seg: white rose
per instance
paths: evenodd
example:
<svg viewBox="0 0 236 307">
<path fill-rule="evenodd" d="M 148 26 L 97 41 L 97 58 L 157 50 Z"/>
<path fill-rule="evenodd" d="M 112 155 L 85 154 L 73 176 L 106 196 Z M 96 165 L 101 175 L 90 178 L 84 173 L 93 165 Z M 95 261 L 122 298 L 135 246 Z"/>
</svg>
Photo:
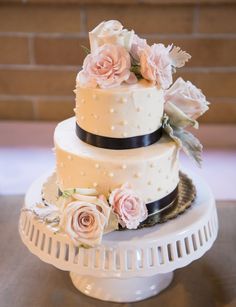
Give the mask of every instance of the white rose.
<svg viewBox="0 0 236 307">
<path fill-rule="evenodd" d="M 116 44 L 120 45 L 124 47 L 129 51 L 130 51 L 133 39 L 134 31 L 129 31 L 123 28 L 122 24 L 119 21 L 115 20 L 112 20 L 108 21 L 104 21 L 102 22 L 90 32 L 89 33 L 90 46 L 92 54 L 98 47 L 99 47 L 105 44 Z"/>
<path fill-rule="evenodd" d="M 191 125 L 197 128 L 198 126 L 196 119 L 204 113 L 209 109 L 209 102 L 207 102 L 206 98 L 202 91 L 195 86 L 189 81 L 185 82 L 182 78 L 178 78 L 175 82 L 169 89 L 165 91 L 165 112 L 169 117 L 171 122 L 174 126 L 181 127 L 185 127 Z"/>
<path fill-rule="evenodd" d="M 101 242 L 105 227 L 107 226 L 110 214 L 110 208 L 104 196 L 103 195 L 97 196 L 75 194 L 72 196 L 78 200 L 72 202 L 68 204 L 64 210 L 60 224 L 61 228 L 66 232 L 76 246 L 78 246 L 82 244 L 87 245 L 92 247 L 101 243 Z"/>
</svg>

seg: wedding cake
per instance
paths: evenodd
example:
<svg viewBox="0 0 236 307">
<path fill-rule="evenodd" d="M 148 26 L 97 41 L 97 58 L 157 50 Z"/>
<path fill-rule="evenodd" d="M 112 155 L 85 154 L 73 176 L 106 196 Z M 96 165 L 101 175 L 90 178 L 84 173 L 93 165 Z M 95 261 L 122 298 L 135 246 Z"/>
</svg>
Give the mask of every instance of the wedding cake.
<svg viewBox="0 0 236 307">
<path fill-rule="evenodd" d="M 154 218 L 173 209 L 178 202 L 180 181 L 179 152 L 181 148 L 200 165 L 202 145 L 186 128 L 198 126 L 197 118 L 208 110 L 208 103 L 202 92 L 190 82 L 178 77 L 174 83 L 172 75 L 192 57 L 188 53 L 173 45 L 165 46 L 160 43 L 149 46 L 146 41 L 131 31 L 124 29 L 120 22 L 111 20 L 100 24 L 89 33 L 90 47 L 84 48 L 87 53 L 81 71 L 77 74 L 75 93 L 76 97 L 75 116 L 60 123 L 56 127 L 54 137 L 56 160 L 56 183 L 58 194 L 55 203 L 46 202 L 34 208 L 34 212 L 37 217 L 50 224 L 66 234 L 76 246 L 94 246 L 100 244 L 104 234 L 121 229 L 136 229 L 153 225 L 160 220 Z"/>
</svg>

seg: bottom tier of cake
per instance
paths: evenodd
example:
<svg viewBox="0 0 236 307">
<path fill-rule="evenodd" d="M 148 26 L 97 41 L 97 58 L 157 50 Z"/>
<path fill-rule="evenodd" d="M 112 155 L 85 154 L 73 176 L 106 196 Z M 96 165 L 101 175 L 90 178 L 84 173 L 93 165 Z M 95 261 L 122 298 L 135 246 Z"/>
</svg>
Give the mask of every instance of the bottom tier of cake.
<svg viewBox="0 0 236 307">
<path fill-rule="evenodd" d="M 128 183 L 136 190 L 137 190 L 146 202 L 152 202 L 164 197 L 173 191 L 179 183 L 179 162 L 178 155 L 179 151 L 175 143 L 168 136 L 163 136 L 160 141 L 147 147 L 125 150 L 114 150 L 98 148 L 87 144 L 78 139 L 75 133 L 75 118 L 70 118 L 58 124 L 55 130 L 54 139 L 57 164 L 56 171 L 59 188 L 63 190 L 71 188 L 90 188 L 95 187 L 99 193 L 108 196 L 111 190 L 115 189 L 123 184 Z"/>
</svg>

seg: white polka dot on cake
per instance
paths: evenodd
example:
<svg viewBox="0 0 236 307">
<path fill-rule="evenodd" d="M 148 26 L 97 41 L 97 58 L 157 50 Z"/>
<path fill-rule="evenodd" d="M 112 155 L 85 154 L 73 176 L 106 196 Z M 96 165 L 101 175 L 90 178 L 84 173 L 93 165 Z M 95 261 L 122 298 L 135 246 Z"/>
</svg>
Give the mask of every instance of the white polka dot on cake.
<svg viewBox="0 0 236 307">
<path fill-rule="evenodd" d="M 126 164 L 122 164 L 121 167 L 122 169 L 126 169 L 127 167 L 127 165 Z"/>
<path fill-rule="evenodd" d="M 122 120 L 121 123 L 121 125 L 125 126 L 129 123 L 125 120 Z"/>
<path fill-rule="evenodd" d="M 98 185 L 97 181 L 96 183 L 95 181 L 93 184 L 93 187 L 97 187 Z"/>
<path fill-rule="evenodd" d="M 115 126 L 112 125 L 110 128 L 113 132 L 115 130 Z"/>
<path fill-rule="evenodd" d="M 128 101 L 126 97 L 122 97 L 121 100 L 122 103 L 126 103 Z"/>
<path fill-rule="evenodd" d="M 142 173 L 138 172 L 134 174 L 135 179 L 136 178 L 140 178 L 141 176 L 141 174 Z"/>
<path fill-rule="evenodd" d="M 70 155 L 68 155 L 67 158 L 68 160 L 72 160 L 72 156 Z"/>
<path fill-rule="evenodd" d="M 108 111 L 110 111 L 110 113 L 114 113 L 114 109 L 112 108 Z"/>
<path fill-rule="evenodd" d="M 109 177 L 112 177 L 110 178 L 114 177 L 114 173 L 110 172 L 109 175 Z"/>
<path fill-rule="evenodd" d="M 100 167 L 100 166 L 97 162 L 95 165 L 96 170 L 97 169 L 101 168 Z"/>
</svg>

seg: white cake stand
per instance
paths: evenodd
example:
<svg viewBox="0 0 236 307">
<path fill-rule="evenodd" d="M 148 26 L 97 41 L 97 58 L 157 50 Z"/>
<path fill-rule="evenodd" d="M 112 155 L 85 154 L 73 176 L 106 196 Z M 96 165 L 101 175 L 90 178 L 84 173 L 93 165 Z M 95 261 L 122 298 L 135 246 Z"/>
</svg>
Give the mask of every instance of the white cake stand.
<svg viewBox="0 0 236 307">
<path fill-rule="evenodd" d="M 101 246 L 89 249 L 74 247 L 68 237 L 61 233 L 54 233 L 50 227 L 35 219 L 32 213 L 28 211 L 22 211 L 19 224 L 19 229 L 22 240 L 29 250 L 43 261 L 49 263 L 62 270 L 69 271 L 73 283 L 77 289 L 89 296 L 103 300 L 118 302 L 129 302 L 138 301 L 160 293 L 164 289 L 171 283 L 174 270 L 185 266 L 202 256 L 206 251 L 210 249 L 217 236 L 218 224 L 215 202 L 211 191 L 201 178 L 194 176 L 192 178 L 197 190 L 197 197 L 194 204 L 185 213 L 170 221 L 148 228 L 132 231 L 117 231 L 104 236 Z M 33 183 L 28 192 L 25 199 L 25 207 L 29 208 L 41 201 L 41 188 L 49 175 L 45 175 Z"/>
</svg>

